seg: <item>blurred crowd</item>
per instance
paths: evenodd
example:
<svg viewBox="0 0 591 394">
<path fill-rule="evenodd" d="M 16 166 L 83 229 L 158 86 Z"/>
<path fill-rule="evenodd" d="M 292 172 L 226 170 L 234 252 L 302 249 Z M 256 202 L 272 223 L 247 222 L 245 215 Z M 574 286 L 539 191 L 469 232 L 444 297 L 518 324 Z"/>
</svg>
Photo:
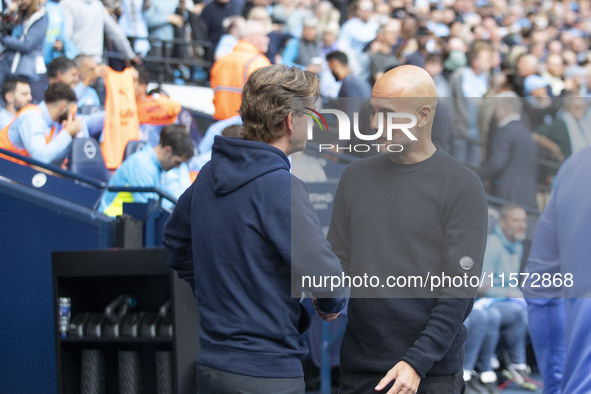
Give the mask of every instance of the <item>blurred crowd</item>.
<svg viewBox="0 0 591 394">
<path fill-rule="evenodd" d="M 239 107 L 241 88 L 253 69 L 276 63 L 297 66 L 319 74 L 322 97 L 369 97 L 373 82 L 389 69 L 405 63 L 424 67 L 435 80 L 440 103 L 433 137 L 439 147 L 476 169 L 492 194 L 533 208 L 545 205 L 539 199 L 540 184 L 549 188 L 560 163 L 591 143 L 586 99 L 591 93 L 591 53 L 588 48 L 591 35 L 591 1 L 485 0 L 330 0 L 213 0 L 209 1 L 173 0 L 3 0 L 0 35 L 0 84 L 15 76 L 28 79 L 33 103 L 41 102 L 56 70 L 48 67 L 55 58 L 77 59 L 77 71 L 70 83 L 80 101 L 88 86 L 95 86 L 97 94 L 87 98 L 95 106 L 104 106 L 101 63 L 121 70 L 127 65 L 145 63 L 154 79 L 169 80 L 177 84 L 196 83 L 214 87 L 215 120 L 234 118 Z M 17 111 L 8 101 L 5 106 L 13 116 Z M 5 91 L 14 91 L 14 81 Z"/>
</svg>

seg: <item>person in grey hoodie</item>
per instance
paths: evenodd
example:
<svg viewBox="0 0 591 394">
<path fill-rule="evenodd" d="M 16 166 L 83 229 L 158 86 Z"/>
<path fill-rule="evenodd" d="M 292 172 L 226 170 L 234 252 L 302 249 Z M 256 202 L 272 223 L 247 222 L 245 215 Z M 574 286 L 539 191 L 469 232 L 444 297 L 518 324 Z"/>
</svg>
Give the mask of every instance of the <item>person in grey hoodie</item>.
<svg viewBox="0 0 591 394">
<path fill-rule="evenodd" d="M 72 41 L 80 53 L 92 56 L 99 63 L 103 62 L 104 38 L 105 34 L 113 42 L 117 50 L 121 52 L 125 60 L 140 63 L 141 62 L 131 47 L 124 33 L 107 11 L 100 0 L 62 0 L 60 3 L 64 11 L 64 37 Z"/>
</svg>

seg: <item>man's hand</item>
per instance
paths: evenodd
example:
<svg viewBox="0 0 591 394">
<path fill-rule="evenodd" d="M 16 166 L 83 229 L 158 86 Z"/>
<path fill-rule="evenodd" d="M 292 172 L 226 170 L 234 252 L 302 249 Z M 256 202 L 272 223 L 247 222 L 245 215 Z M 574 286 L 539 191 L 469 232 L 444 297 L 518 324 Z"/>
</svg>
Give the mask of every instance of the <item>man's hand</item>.
<svg viewBox="0 0 591 394">
<path fill-rule="evenodd" d="M 69 112 L 67 120 L 65 120 L 62 124 L 65 131 L 69 133 L 72 137 L 75 137 L 80 131 L 82 127 L 82 120 L 79 118 L 74 118 L 73 114 Z"/>
<path fill-rule="evenodd" d="M 414 394 L 416 393 L 421 379 L 414 369 L 409 364 L 404 361 L 400 361 L 394 366 L 378 384 L 375 388 L 376 391 L 382 391 L 389 383 L 393 381 L 395 382 L 391 389 L 385 394 Z"/>
<path fill-rule="evenodd" d="M 64 48 L 63 43 L 62 41 L 58 39 L 53 44 L 53 49 L 58 52 L 62 52 Z"/>
<path fill-rule="evenodd" d="M 168 16 L 167 20 L 170 24 L 174 25 L 179 28 L 182 28 L 184 24 L 183 16 L 175 14 L 172 14 Z"/>
<path fill-rule="evenodd" d="M 339 314 L 340 313 L 327 313 L 323 311 L 322 311 L 317 302 L 316 298 L 313 299 L 313 304 L 316 312 L 321 319 L 321 320 L 329 322 L 337 318 Z"/>
</svg>

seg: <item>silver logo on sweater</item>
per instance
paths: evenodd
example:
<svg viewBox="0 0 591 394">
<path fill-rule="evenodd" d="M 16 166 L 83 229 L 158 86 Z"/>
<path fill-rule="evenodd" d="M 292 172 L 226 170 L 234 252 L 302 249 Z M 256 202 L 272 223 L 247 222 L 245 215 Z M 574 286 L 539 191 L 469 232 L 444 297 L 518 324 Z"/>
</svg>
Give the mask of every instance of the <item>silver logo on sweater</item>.
<svg viewBox="0 0 591 394">
<path fill-rule="evenodd" d="M 462 269 L 466 271 L 468 271 L 472 268 L 474 264 L 474 260 L 470 257 L 469 256 L 465 256 L 460 259 L 459 264 Z"/>
</svg>

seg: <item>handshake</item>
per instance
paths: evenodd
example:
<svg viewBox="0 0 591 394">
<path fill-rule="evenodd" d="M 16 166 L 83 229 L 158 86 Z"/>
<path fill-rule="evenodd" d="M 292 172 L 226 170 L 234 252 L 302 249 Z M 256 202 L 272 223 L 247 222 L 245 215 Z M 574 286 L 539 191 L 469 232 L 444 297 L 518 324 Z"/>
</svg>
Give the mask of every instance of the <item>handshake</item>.
<svg viewBox="0 0 591 394">
<path fill-rule="evenodd" d="M 335 319 L 339 316 L 339 313 L 328 313 L 323 311 L 319 306 L 315 297 L 313 300 L 313 305 L 318 316 L 324 321 L 329 322 Z"/>
</svg>

